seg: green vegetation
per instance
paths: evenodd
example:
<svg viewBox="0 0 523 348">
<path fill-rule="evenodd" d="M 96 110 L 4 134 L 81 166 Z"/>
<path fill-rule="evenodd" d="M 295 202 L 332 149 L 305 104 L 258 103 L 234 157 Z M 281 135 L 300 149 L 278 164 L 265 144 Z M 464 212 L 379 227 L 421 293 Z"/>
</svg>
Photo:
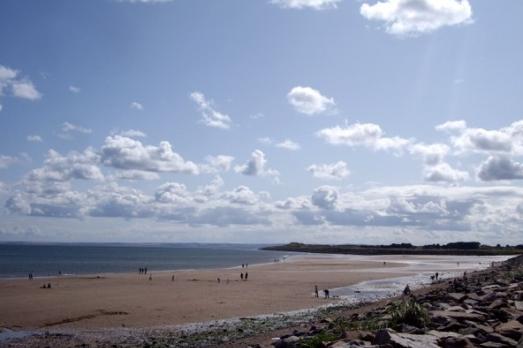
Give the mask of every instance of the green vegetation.
<svg viewBox="0 0 523 348">
<path fill-rule="evenodd" d="M 504 246 L 498 245 L 494 246 L 482 245 L 478 242 L 456 242 L 443 245 L 435 244 L 420 246 L 415 246 L 409 243 L 395 243 L 388 245 L 359 245 L 355 244 L 337 245 L 307 244 L 294 242 L 284 245 L 266 247 L 262 249 L 269 250 L 320 253 L 343 254 L 375 255 L 396 254 L 405 254 L 420 255 L 424 254 L 437 255 L 510 255 L 523 254 L 523 245 L 512 246 L 508 245 Z"/>
<path fill-rule="evenodd" d="M 404 324 L 417 327 L 425 327 L 430 321 L 427 309 L 412 299 L 407 299 L 402 301 L 396 302 L 392 304 L 388 311 L 391 317 L 389 321 L 389 326 L 394 329 L 399 329 Z"/>
</svg>

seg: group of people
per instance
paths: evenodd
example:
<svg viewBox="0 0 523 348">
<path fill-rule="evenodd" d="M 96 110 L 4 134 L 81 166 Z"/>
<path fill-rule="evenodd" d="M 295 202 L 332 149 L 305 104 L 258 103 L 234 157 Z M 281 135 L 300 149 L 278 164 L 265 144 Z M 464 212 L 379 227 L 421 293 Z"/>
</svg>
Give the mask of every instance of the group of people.
<svg viewBox="0 0 523 348">
<path fill-rule="evenodd" d="M 240 276 L 241 280 L 248 280 L 248 272 L 245 272 L 245 274 L 242 272 Z"/>
<path fill-rule="evenodd" d="M 143 267 L 145 268 L 139 268 L 139 274 L 147 274 L 148 270 L 147 267 Z"/>
<path fill-rule="evenodd" d="M 43 289 L 51 289 L 51 283 L 47 283 L 46 285 L 45 283 L 40 287 Z"/>
<path fill-rule="evenodd" d="M 324 289 L 321 291 L 323 291 L 325 299 L 331 298 L 330 297 L 330 290 L 328 289 Z M 314 286 L 315 297 L 318 298 L 319 298 L 319 290 L 317 285 Z"/>
<path fill-rule="evenodd" d="M 439 274 L 437 271 L 434 275 L 430 275 L 432 276 L 430 277 L 432 282 L 440 280 L 439 279 Z"/>
</svg>

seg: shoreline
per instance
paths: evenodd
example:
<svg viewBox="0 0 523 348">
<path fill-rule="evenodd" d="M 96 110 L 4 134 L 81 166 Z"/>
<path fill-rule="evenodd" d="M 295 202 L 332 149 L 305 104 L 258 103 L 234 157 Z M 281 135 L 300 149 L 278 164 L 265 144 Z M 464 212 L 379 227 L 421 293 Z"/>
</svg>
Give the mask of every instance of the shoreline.
<svg viewBox="0 0 523 348">
<path fill-rule="evenodd" d="M 365 303 L 375 302 L 371 299 L 350 303 L 342 298 L 333 298 L 329 300 L 313 298 L 313 283 L 322 281 L 326 288 L 353 287 L 371 281 L 384 281 L 421 273 L 412 265 L 426 265 L 426 259 L 440 261 L 440 257 L 387 259 L 386 269 L 389 273 L 384 273 L 383 263 L 372 258 L 349 257 L 321 255 L 295 255 L 284 262 L 250 265 L 248 269 L 253 275 L 252 281 L 231 280 L 230 285 L 216 284 L 215 279 L 217 273 L 236 274 L 241 267 L 192 271 L 177 271 L 177 283 L 169 282 L 170 271 L 152 273 L 159 284 L 147 281 L 143 275 L 118 273 L 106 278 L 59 278 L 58 281 L 69 281 L 50 290 L 31 290 L 24 287 L 31 281 L 26 280 L 0 281 L 0 296 L 9 300 L 2 291 L 6 285 L 22 285 L 21 291 L 27 293 L 12 292 L 14 301 L 19 294 L 25 302 L 11 305 L 10 309 L 0 303 L 0 309 L 5 314 L 0 326 L 34 334 L 69 335 L 78 339 L 104 339 L 117 333 L 123 337 L 113 339 L 133 339 L 151 332 L 174 335 L 187 330 L 198 336 L 203 331 L 218 327 L 224 329 L 236 327 L 243 331 L 250 331 L 249 327 L 260 325 L 270 330 L 309 320 L 324 311 L 339 307 L 357 308 Z M 29 317 L 39 316 L 27 309 L 27 296 L 41 296 L 38 305 L 45 304 L 44 312 L 58 306 L 56 316 L 51 312 L 41 318 L 43 325 L 34 325 L 39 321 L 27 321 Z M 74 300 L 69 307 L 63 301 L 74 294 L 85 302 L 85 306 L 75 307 Z M 16 325 L 9 325 L 7 318 L 15 318 L 12 308 L 22 313 L 22 321 Z M 145 300 L 147 307 L 131 306 L 132 299 Z M 183 288 L 190 292 L 185 298 L 175 299 Z M 99 298 L 81 296 L 97 290 Z M 181 318 L 191 312 L 200 313 L 196 316 Z M 103 313 L 92 311 L 99 308 L 105 308 Z M 122 297 L 121 290 L 126 300 L 118 302 L 118 298 Z M 175 287 L 174 293 L 166 290 L 171 286 Z M 427 263 L 433 267 L 439 265 L 435 263 Z M 149 318 L 144 321 L 135 316 Z M 61 297 L 60 301 L 56 302 L 56 297 Z M 173 307 L 172 300 L 178 304 Z M 258 277 L 264 278 L 261 283 Z M 99 285 L 93 287 L 93 282 Z"/>
</svg>

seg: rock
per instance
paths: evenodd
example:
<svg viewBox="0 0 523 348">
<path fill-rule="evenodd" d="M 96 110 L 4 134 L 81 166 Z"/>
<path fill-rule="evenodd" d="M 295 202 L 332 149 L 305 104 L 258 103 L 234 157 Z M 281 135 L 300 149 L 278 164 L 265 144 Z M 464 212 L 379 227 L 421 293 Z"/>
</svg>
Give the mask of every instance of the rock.
<svg viewBox="0 0 523 348">
<path fill-rule="evenodd" d="M 521 338 L 523 334 L 523 324 L 516 320 L 512 320 L 505 323 L 503 323 L 496 327 L 495 330 L 498 333 L 504 336 L 509 337 L 517 341 L 519 341 Z"/>
<path fill-rule="evenodd" d="M 381 345 L 390 344 L 395 347 L 400 348 L 434 348 L 439 347 L 437 343 L 437 338 L 432 335 L 426 335 L 428 334 L 421 335 L 402 333 L 394 332 L 396 331 L 389 329 L 384 330 L 377 331 L 373 344 Z"/>
<path fill-rule="evenodd" d="M 523 311 L 523 301 L 515 301 L 514 305 L 516 309 L 516 310 L 521 311 Z"/>
<path fill-rule="evenodd" d="M 491 310 L 496 309 L 498 309 L 506 305 L 506 303 L 503 299 L 499 298 L 498 298 L 487 307 Z"/>
<path fill-rule="evenodd" d="M 462 293 L 448 293 L 447 296 L 448 297 L 455 300 L 459 302 L 462 302 L 467 296 L 466 294 Z"/>
<path fill-rule="evenodd" d="M 492 333 L 487 336 L 487 337 L 489 340 L 490 341 L 496 342 L 511 346 L 516 346 L 518 342 L 508 337 L 496 333 Z"/>
<path fill-rule="evenodd" d="M 445 311 L 433 311 L 431 314 L 433 318 L 435 321 L 438 317 L 442 317 L 448 319 L 455 319 L 461 321 L 468 320 L 472 321 L 481 322 L 485 320 L 486 319 L 483 315 L 476 313 L 461 312 Z"/>
<path fill-rule="evenodd" d="M 438 342 L 439 346 L 446 348 L 472 348 L 476 346 L 467 338 L 465 337 L 447 337 L 445 338 L 439 339 Z"/>
<path fill-rule="evenodd" d="M 506 346 L 500 343 L 494 342 L 492 342 L 488 341 L 490 342 L 485 342 L 480 344 L 480 347 L 491 348 L 501 348 Z"/>
<path fill-rule="evenodd" d="M 453 337 L 458 338 L 462 336 L 462 335 L 459 334 L 454 332 L 448 332 L 433 330 L 431 330 L 426 333 L 427 335 L 431 335 L 437 337 L 438 339 L 442 338 Z"/>
<path fill-rule="evenodd" d="M 293 344 L 299 341 L 300 339 L 300 338 L 294 335 L 292 336 L 290 336 L 282 340 L 287 344 Z"/>
</svg>

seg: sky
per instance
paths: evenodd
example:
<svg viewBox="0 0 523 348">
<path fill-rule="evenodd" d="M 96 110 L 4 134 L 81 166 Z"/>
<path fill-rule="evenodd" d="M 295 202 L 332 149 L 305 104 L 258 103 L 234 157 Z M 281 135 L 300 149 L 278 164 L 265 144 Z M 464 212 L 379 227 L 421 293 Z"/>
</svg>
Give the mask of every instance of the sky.
<svg viewBox="0 0 523 348">
<path fill-rule="evenodd" d="M 523 3 L 519 0 L 171 0 L 3 0 L 0 6 L 0 241 L 73 242 L 217 242 L 276 243 L 291 242 L 382 244 L 396 242 L 425 244 L 472 240 L 490 244 L 523 244 L 523 75 L 522 20 Z"/>
</svg>

